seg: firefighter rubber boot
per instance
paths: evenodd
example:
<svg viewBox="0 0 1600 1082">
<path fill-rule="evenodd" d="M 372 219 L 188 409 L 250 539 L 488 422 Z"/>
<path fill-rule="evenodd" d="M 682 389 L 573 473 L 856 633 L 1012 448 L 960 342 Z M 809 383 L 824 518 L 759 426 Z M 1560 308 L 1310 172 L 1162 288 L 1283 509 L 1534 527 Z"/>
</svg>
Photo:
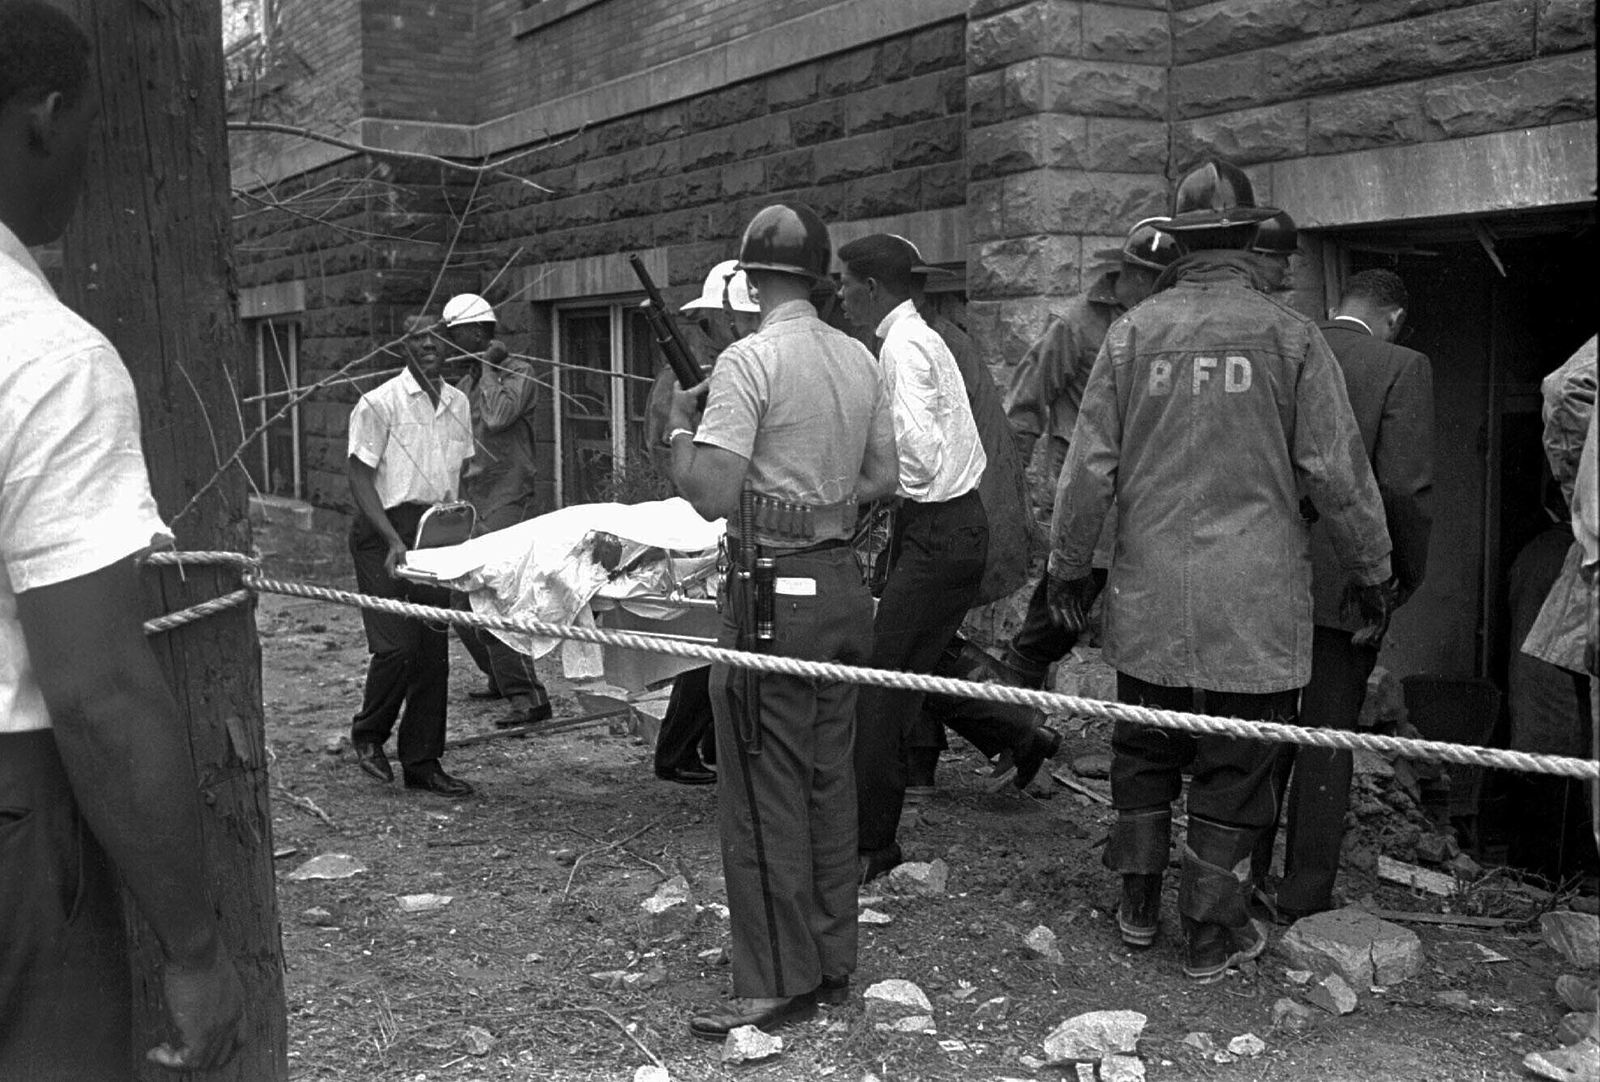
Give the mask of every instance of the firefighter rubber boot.
<svg viewBox="0 0 1600 1082">
<path fill-rule="evenodd" d="M 1158 929 L 1162 878 L 1169 859 L 1171 807 L 1157 806 L 1149 808 L 1120 811 L 1103 855 L 1103 863 L 1108 869 L 1122 874 L 1122 892 L 1117 911 L 1117 924 L 1123 942 L 1130 947 L 1145 948 L 1151 945 Z"/>
<path fill-rule="evenodd" d="M 1248 914 L 1252 886 L 1251 855 L 1259 830 L 1214 822 L 1191 814 L 1183 852 L 1178 904 L 1187 943 L 1184 973 L 1195 982 L 1208 983 L 1222 979 L 1228 969 L 1258 956 L 1266 946 L 1266 925 Z"/>
</svg>

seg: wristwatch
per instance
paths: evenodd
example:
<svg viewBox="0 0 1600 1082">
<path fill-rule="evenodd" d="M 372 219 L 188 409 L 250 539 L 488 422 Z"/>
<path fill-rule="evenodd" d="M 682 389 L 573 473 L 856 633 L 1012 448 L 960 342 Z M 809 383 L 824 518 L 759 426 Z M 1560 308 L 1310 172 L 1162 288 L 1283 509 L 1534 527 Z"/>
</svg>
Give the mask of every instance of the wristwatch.
<svg viewBox="0 0 1600 1082">
<path fill-rule="evenodd" d="M 694 431 L 690 429 L 682 427 L 672 429 L 667 435 L 665 442 L 670 446 L 680 434 L 694 437 Z"/>
</svg>

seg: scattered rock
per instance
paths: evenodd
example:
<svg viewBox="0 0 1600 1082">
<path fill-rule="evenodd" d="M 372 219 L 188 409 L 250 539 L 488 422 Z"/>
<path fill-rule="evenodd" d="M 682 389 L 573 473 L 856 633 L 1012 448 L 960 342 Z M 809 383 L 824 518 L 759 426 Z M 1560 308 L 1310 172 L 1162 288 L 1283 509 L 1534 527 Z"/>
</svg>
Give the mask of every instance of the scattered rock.
<svg viewBox="0 0 1600 1082">
<path fill-rule="evenodd" d="M 1212 1062 L 1221 1065 L 1227 1065 L 1237 1062 L 1238 1057 L 1223 1050 L 1218 1050 L 1211 1056 Z"/>
<path fill-rule="evenodd" d="M 365 864 L 349 854 L 333 853 L 325 853 L 310 859 L 286 875 L 287 879 L 296 881 L 313 880 L 336 880 L 349 878 L 368 870 Z"/>
<path fill-rule="evenodd" d="M 1209 1033 L 1196 1031 L 1188 1033 L 1180 1042 L 1184 1045 L 1195 1049 L 1203 1053 L 1209 1053 L 1215 1050 L 1215 1042 Z"/>
<path fill-rule="evenodd" d="M 1588 1012 L 1576 1012 L 1568 1012 L 1558 1024 L 1555 1035 L 1558 1042 L 1563 1045 L 1571 1045 L 1583 1040 L 1592 1033 L 1600 1032 L 1596 1030 L 1596 1014 Z"/>
<path fill-rule="evenodd" d="M 1106 779 L 1110 776 L 1111 758 L 1108 754 L 1094 753 L 1079 756 L 1073 759 L 1070 764 L 1073 773 L 1082 778 L 1097 779 Z"/>
<path fill-rule="evenodd" d="M 1289 997 L 1282 997 L 1274 1002 L 1271 1013 L 1273 1028 L 1299 1032 L 1309 1028 L 1316 1019 L 1310 1009 Z"/>
<path fill-rule="evenodd" d="M 1148 1017 L 1141 1013 L 1127 1010 L 1091 1011 L 1065 1020 L 1044 1039 L 1043 1046 L 1049 1062 L 1056 1064 L 1084 1059 L 1093 1059 L 1112 1054 L 1135 1053 L 1138 1039 Z"/>
<path fill-rule="evenodd" d="M 1146 1076 L 1143 1062 L 1138 1056 L 1114 1054 L 1102 1058 L 1099 1065 L 1099 1082 L 1145 1082 Z"/>
<path fill-rule="evenodd" d="M 398 896 L 398 902 L 401 912 L 405 913 L 416 914 L 436 911 L 445 908 L 453 902 L 453 896 L 433 893 Z"/>
<path fill-rule="evenodd" d="M 642 902 L 640 907 L 646 915 L 654 932 L 659 935 L 684 930 L 693 924 L 696 915 L 696 911 L 690 887 L 684 876 L 678 874 L 661 884 L 653 894 Z"/>
<path fill-rule="evenodd" d="M 551 858 L 560 864 L 568 866 L 575 864 L 579 855 L 577 850 L 572 848 L 558 848 L 547 851 Z"/>
<path fill-rule="evenodd" d="M 721 1054 L 721 1061 L 726 1064 L 736 1064 L 766 1059 L 781 1054 L 783 1047 L 783 1038 L 768 1034 L 754 1026 L 739 1026 L 730 1031 L 725 1041 Z"/>
<path fill-rule="evenodd" d="M 1600 963 L 1600 917 L 1568 911 L 1546 912 L 1541 918 L 1541 929 L 1545 942 L 1571 964 L 1586 972 L 1592 972 Z"/>
<path fill-rule="evenodd" d="M 1348 1014 L 1357 1009 L 1359 1002 L 1357 994 L 1339 974 L 1329 974 L 1308 989 L 1306 996 L 1307 1001 L 1333 1015 L 1340 1016 Z"/>
<path fill-rule="evenodd" d="M 1469 881 L 1477 879 L 1482 873 L 1482 868 L 1471 856 L 1465 853 L 1459 853 L 1448 861 L 1447 866 L 1458 878 Z"/>
<path fill-rule="evenodd" d="M 612 970 L 588 973 L 588 981 L 592 987 L 603 990 L 620 989 L 628 975 L 627 971 L 621 970 Z"/>
<path fill-rule="evenodd" d="M 477 1026 L 467 1026 L 462 1036 L 462 1044 L 466 1052 L 475 1057 L 481 1057 L 487 1055 L 497 1042 L 496 1038 L 487 1030 Z"/>
<path fill-rule="evenodd" d="M 964 1041 L 953 1039 L 948 1040 L 943 1040 L 938 1042 L 940 1049 L 948 1054 L 966 1051 L 968 1047 Z"/>
<path fill-rule="evenodd" d="M 1344 908 L 1313 915 L 1297 921 L 1283 937 L 1280 947 L 1292 966 L 1323 973 L 1336 972 L 1354 989 L 1394 984 L 1416 975 L 1421 970 L 1423 959 L 1422 943 L 1414 932 L 1355 908 Z"/>
<path fill-rule="evenodd" d="M 344 747 L 348 745 L 348 739 L 347 734 L 340 732 L 326 734 L 321 738 L 320 749 L 324 754 L 335 756 L 340 755 Z"/>
<path fill-rule="evenodd" d="M 491 860 L 504 860 L 509 858 L 513 855 L 511 851 L 501 847 L 495 847 L 489 854 Z"/>
<path fill-rule="evenodd" d="M 638 1066 L 631 1082 L 672 1082 L 669 1072 L 665 1067 L 652 1064 Z"/>
<path fill-rule="evenodd" d="M 865 925 L 883 926 L 892 923 L 893 919 L 890 915 L 874 909 L 868 908 L 859 910 L 858 917 L 858 924 Z"/>
<path fill-rule="evenodd" d="M 1290 969 L 1285 971 L 1285 978 L 1292 984 L 1298 986 L 1304 986 L 1308 984 L 1314 975 L 1310 970 L 1298 969 Z"/>
<path fill-rule="evenodd" d="M 1228 1052 L 1233 1055 L 1241 1057 L 1253 1057 L 1261 1055 L 1266 1049 L 1266 1044 L 1262 1039 L 1252 1033 L 1245 1033 L 1230 1040 L 1228 1046 Z"/>
<path fill-rule="evenodd" d="M 973 1015 L 974 1019 L 980 1021 L 1003 1021 L 1008 1016 L 1011 1004 L 1009 997 L 999 996 L 987 1000 L 977 1006 Z"/>
<path fill-rule="evenodd" d="M 1047 961 L 1059 964 L 1065 960 L 1057 944 L 1056 934 L 1047 926 L 1039 925 L 1028 932 L 1024 939 L 1025 946 L 1035 955 Z"/>
<path fill-rule="evenodd" d="M 879 1023 L 878 1028 L 896 1032 L 933 1034 L 937 1032 L 934 1020 L 930 1015 L 912 1015 L 900 1018 L 891 1023 Z"/>
<path fill-rule="evenodd" d="M 1442 864 L 1450 860 L 1457 854 L 1450 851 L 1453 841 L 1440 833 L 1423 834 L 1417 841 L 1414 847 L 1414 855 L 1416 860 L 1437 864 Z"/>
<path fill-rule="evenodd" d="M 729 964 L 729 959 L 726 951 L 722 946 L 701 951 L 697 956 L 703 963 L 713 966 L 717 966 Z"/>
<path fill-rule="evenodd" d="M 913 982 L 900 979 L 890 979 L 870 985 L 863 996 L 867 1016 L 879 1019 L 893 1019 L 916 1015 L 930 1015 L 932 1010 L 931 1004 L 924 992 Z"/>
<path fill-rule="evenodd" d="M 331 912 L 323 907 L 311 907 L 301 912 L 301 921 L 308 925 L 320 927 L 330 927 L 336 925 L 336 921 Z"/>
<path fill-rule="evenodd" d="M 1555 1080 L 1559 1082 L 1592 1082 L 1600 1077 L 1600 1041 L 1586 1040 L 1575 1045 L 1552 1050 L 1530 1053 L 1523 1058 L 1523 1066 L 1538 1078 Z"/>
<path fill-rule="evenodd" d="M 900 864 L 889 872 L 886 878 L 889 888 L 900 892 L 933 896 L 944 894 L 948 880 L 949 868 L 943 860 L 936 859 L 928 863 L 913 862 Z"/>
<path fill-rule="evenodd" d="M 1357 749 L 1353 754 L 1353 771 L 1356 776 L 1373 778 L 1382 781 L 1393 777 L 1395 772 L 1392 763 L 1381 754 L 1364 749 Z"/>
<path fill-rule="evenodd" d="M 627 972 L 622 979 L 622 987 L 627 990 L 634 991 L 648 990 L 661 984 L 666 979 L 666 970 L 660 966 L 644 971 Z"/>
<path fill-rule="evenodd" d="M 1464 1011 L 1471 1010 L 1471 998 L 1466 992 L 1458 990 L 1436 992 L 1433 998 L 1436 1003 L 1442 1006 L 1457 1010 Z"/>
</svg>

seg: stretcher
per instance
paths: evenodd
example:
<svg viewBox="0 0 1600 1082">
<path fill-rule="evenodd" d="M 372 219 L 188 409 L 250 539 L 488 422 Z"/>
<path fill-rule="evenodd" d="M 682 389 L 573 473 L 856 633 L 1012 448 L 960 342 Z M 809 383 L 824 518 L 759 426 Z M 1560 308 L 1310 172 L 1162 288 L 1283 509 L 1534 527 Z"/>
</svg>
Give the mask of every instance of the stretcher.
<svg viewBox="0 0 1600 1082">
<path fill-rule="evenodd" d="M 718 624 L 716 598 L 720 585 L 717 557 L 725 522 L 706 522 L 681 498 L 632 505 L 605 503 L 576 505 L 456 544 L 410 550 L 396 573 L 408 580 L 447 587 L 467 594 L 473 612 L 503 618 L 522 618 L 587 627 L 607 627 L 709 643 L 715 641 Z M 564 676 L 574 680 L 598 679 L 635 693 L 705 662 L 652 652 L 494 630 L 510 647 L 541 658 L 559 648 Z"/>
</svg>

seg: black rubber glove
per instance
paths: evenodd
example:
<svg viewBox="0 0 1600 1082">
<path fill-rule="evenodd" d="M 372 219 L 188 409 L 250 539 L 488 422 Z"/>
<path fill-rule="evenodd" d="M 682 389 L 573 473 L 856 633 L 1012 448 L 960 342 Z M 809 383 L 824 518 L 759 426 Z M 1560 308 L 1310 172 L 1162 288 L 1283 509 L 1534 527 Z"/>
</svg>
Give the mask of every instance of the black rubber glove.
<svg viewBox="0 0 1600 1082">
<path fill-rule="evenodd" d="M 1050 573 L 1047 588 L 1047 605 L 1052 620 L 1056 625 L 1079 634 L 1089 626 L 1090 612 L 1100 589 L 1092 572 L 1076 578 L 1062 578 Z"/>
<path fill-rule="evenodd" d="M 1375 584 L 1360 584 L 1353 581 L 1346 586 L 1343 602 L 1344 613 L 1358 615 L 1364 625 L 1352 635 L 1352 645 L 1378 650 L 1381 646 L 1396 602 L 1397 584 L 1393 577 L 1384 582 Z"/>
</svg>

